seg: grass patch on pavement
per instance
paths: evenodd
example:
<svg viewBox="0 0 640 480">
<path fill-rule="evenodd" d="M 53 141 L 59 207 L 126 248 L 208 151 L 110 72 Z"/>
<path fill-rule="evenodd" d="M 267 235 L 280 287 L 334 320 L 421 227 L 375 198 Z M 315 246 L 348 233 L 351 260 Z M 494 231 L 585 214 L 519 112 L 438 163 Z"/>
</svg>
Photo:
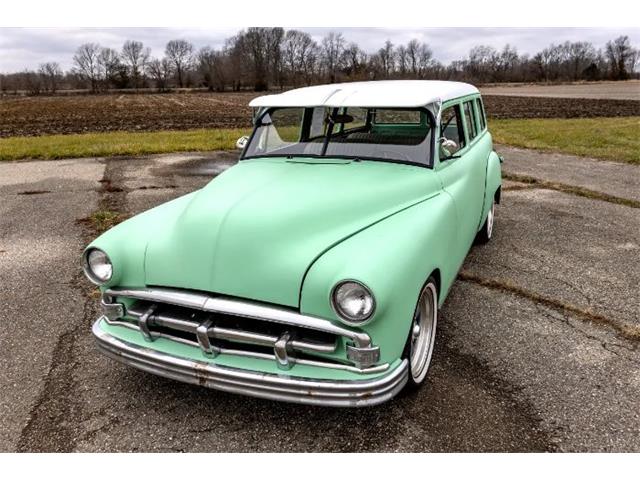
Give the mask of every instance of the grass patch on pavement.
<svg viewBox="0 0 640 480">
<path fill-rule="evenodd" d="M 617 117 L 613 118 L 542 119 L 494 119 L 489 121 L 489 127 L 495 142 L 512 146 L 584 156 L 640 165 L 640 117 Z"/>
<path fill-rule="evenodd" d="M 0 139 L 0 160 L 43 159 L 58 159 L 84 157 L 131 156 L 150 154 L 195 151 L 229 150 L 235 148 L 235 142 L 241 136 L 249 133 L 247 129 L 197 129 L 199 130 L 144 132 L 114 132 L 26 137 L 10 137 Z"/>
<path fill-rule="evenodd" d="M 594 312 L 590 308 L 586 309 L 552 298 L 541 295 L 535 292 L 521 287 L 507 280 L 501 280 L 482 277 L 466 270 L 461 270 L 458 275 L 458 279 L 495 290 L 511 293 L 556 310 L 557 311 L 570 313 L 583 320 L 599 325 L 612 328 L 623 337 L 629 340 L 638 342 L 640 339 L 640 326 L 636 324 L 632 324 L 613 318 L 605 317 L 604 315 Z"/>
<path fill-rule="evenodd" d="M 97 234 L 101 234 L 122 221 L 126 220 L 126 216 L 120 213 L 109 210 L 99 210 L 94 212 L 88 217 L 78 220 L 79 223 L 83 223 L 89 225 Z"/>
<path fill-rule="evenodd" d="M 592 199 L 599 200 L 635 208 L 640 208 L 640 202 L 635 200 L 615 196 L 577 186 L 569 185 L 557 182 L 547 181 L 524 175 L 513 174 L 503 171 L 502 176 L 503 180 L 508 180 L 525 184 L 522 186 L 508 188 L 505 190 L 510 190 L 526 188 L 537 188 L 548 189 L 576 195 Z"/>
</svg>

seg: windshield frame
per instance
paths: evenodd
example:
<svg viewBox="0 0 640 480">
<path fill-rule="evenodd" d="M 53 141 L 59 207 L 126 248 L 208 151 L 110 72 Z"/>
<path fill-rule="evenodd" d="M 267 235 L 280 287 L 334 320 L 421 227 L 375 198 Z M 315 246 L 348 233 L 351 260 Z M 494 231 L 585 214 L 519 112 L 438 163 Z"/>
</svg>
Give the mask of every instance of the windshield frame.
<svg viewBox="0 0 640 480">
<path fill-rule="evenodd" d="M 260 109 L 254 119 L 254 126 L 246 146 L 243 150 L 239 159 L 240 161 L 264 158 L 281 158 L 294 159 L 298 158 L 302 159 L 306 158 L 315 159 L 337 159 L 357 161 L 375 161 L 389 163 L 401 164 L 433 169 L 435 161 L 436 125 L 436 119 L 433 113 L 426 106 L 416 107 L 378 107 L 370 106 L 330 107 L 320 106 L 315 107 L 309 106 L 286 106 L 281 107 L 265 107 Z M 330 122 L 328 129 L 323 145 L 321 154 L 272 154 L 268 153 L 264 154 L 247 156 L 246 153 L 254 138 L 262 124 L 264 116 L 278 110 L 297 108 L 305 110 L 315 108 L 329 108 L 334 116 L 341 108 L 354 108 L 394 110 L 416 110 L 425 113 L 430 130 L 428 133 L 430 136 L 429 146 L 426 150 L 426 161 L 423 162 L 358 155 L 343 155 L 337 154 L 325 155 L 336 124 Z"/>
</svg>

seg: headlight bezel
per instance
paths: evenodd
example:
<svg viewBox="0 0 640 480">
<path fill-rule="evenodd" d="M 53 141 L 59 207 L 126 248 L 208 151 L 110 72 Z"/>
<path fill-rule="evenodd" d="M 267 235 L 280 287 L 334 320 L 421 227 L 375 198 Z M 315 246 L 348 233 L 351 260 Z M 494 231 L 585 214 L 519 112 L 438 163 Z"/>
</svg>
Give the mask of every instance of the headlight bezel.
<svg viewBox="0 0 640 480">
<path fill-rule="evenodd" d="M 330 295 L 330 304 L 332 309 L 342 323 L 354 327 L 360 327 L 369 323 L 372 319 L 376 311 L 377 305 L 375 297 L 371 289 L 361 281 L 353 279 L 343 279 L 335 284 L 331 290 Z M 348 284 L 355 284 L 362 288 L 368 295 L 371 299 L 371 310 L 367 315 L 361 318 L 356 318 L 346 314 L 337 301 L 337 293 L 340 288 Z"/>
<path fill-rule="evenodd" d="M 84 273 L 90 282 L 96 285 L 101 286 L 107 283 L 113 279 L 114 272 L 113 263 L 110 258 L 108 254 L 103 250 L 96 247 L 92 247 L 87 249 L 83 252 L 82 261 L 82 265 Z M 96 251 L 102 253 L 106 259 L 111 268 L 108 278 L 103 279 L 96 275 L 90 266 L 89 257 L 93 251 Z"/>
</svg>

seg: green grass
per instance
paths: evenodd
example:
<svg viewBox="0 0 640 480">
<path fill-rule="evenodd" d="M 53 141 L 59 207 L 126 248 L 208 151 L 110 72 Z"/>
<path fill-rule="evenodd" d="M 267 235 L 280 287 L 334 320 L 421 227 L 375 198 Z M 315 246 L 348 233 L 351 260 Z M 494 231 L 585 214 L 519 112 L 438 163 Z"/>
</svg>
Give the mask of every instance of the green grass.
<svg viewBox="0 0 640 480">
<path fill-rule="evenodd" d="M 201 129 L 201 130 L 145 132 L 119 132 L 45 136 L 35 137 L 12 137 L 0 139 L 0 160 L 39 159 L 56 159 L 82 157 L 128 155 L 137 155 L 191 151 L 205 151 L 234 149 L 237 138 L 248 133 L 247 129 Z M 620 117 L 616 118 L 554 119 L 518 119 L 490 120 L 490 127 L 495 142 L 513 146 L 585 156 L 640 165 L 640 117 Z"/>
<path fill-rule="evenodd" d="M 550 119 L 512 119 L 490 120 L 489 127 L 493 136 L 494 142 L 512 146 L 584 156 L 640 165 L 640 117 L 617 117 L 612 118 Z"/>
<path fill-rule="evenodd" d="M 82 157 L 95 157 L 125 155 L 137 155 L 191 151 L 229 150 L 235 148 L 235 142 L 240 136 L 248 134 L 247 129 L 199 129 L 201 130 L 145 132 L 117 132 L 27 137 L 12 137 L 0 139 L 0 160 L 41 159 L 56 159 Z"/>
</svg>

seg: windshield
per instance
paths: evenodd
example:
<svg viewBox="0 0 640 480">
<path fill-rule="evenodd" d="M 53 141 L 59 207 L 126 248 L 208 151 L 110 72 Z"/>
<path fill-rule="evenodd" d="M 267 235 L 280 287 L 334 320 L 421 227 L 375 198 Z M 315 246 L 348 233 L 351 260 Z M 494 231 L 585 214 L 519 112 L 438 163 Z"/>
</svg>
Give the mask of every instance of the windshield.
<svg viewBox="0 0 640 480">
<path fill-rule="evenodd" d="M 255 129 L 243 155 L 244 159 L 269 156 L 302 157 L 330 157 L 393 161 L 431 166 L 431 155 L 433 116 L 425 109 L 399 109 L 356 107 L 342 108 L 314 107 L 270 108 L 258 118 Z"/>
</svg>

